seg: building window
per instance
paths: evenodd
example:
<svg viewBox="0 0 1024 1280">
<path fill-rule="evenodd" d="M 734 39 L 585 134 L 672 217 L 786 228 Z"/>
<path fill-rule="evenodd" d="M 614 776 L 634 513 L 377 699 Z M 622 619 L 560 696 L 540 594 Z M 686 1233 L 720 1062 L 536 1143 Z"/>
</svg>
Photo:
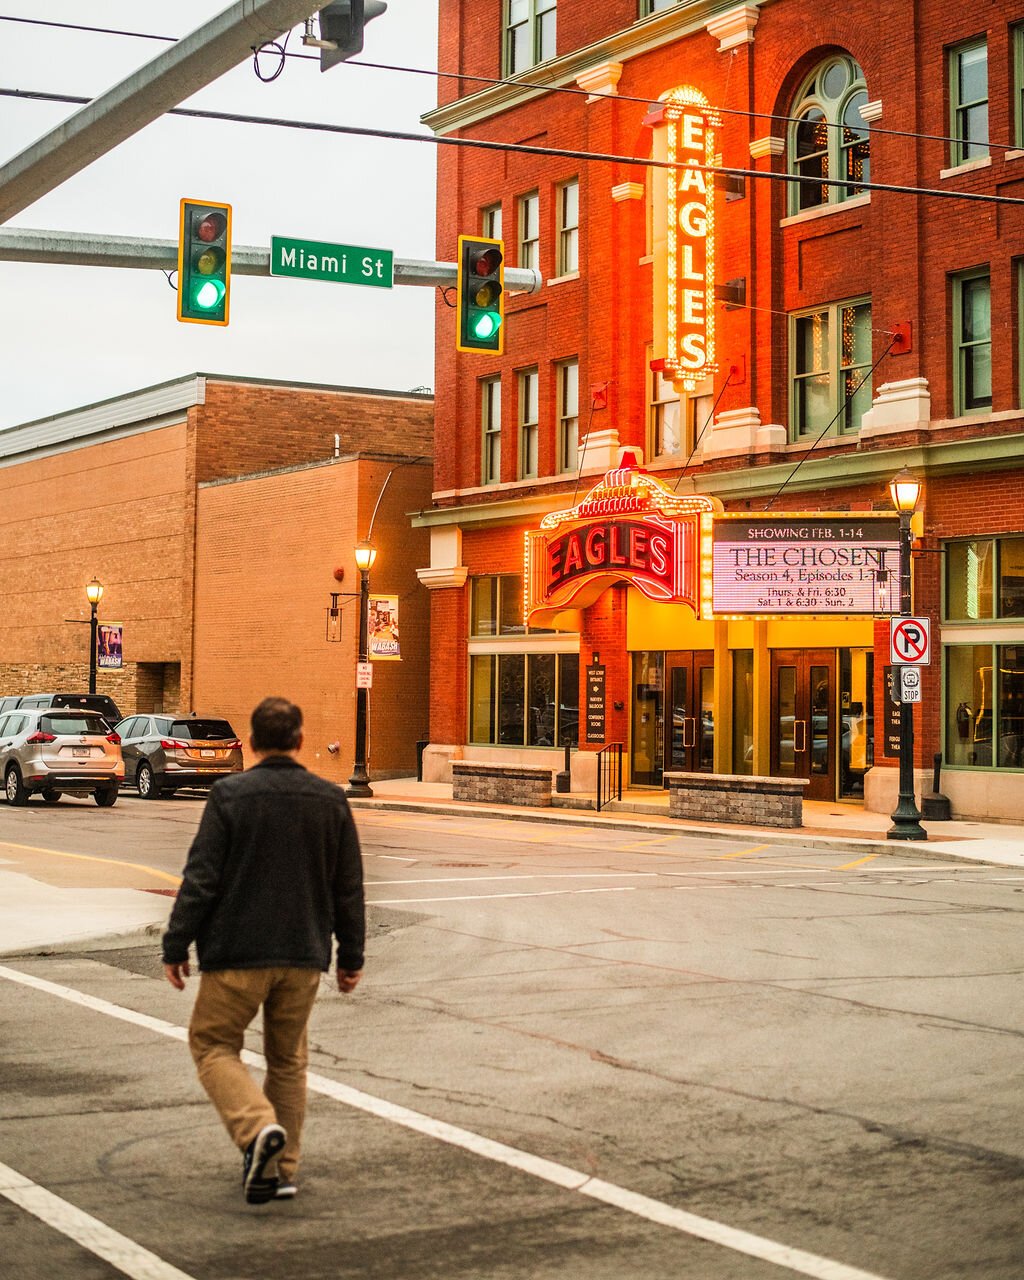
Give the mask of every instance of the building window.
<svg viewBox="0 0 1024 1280">
<path fill-rule="evenodd" d="M 537 368 L 519 371 L 518 378 L 519 473 L 520 478 L 532 478 L 538 476 L 539 412 L 539 377 Z"/>
<path fill-rule="evenodd" d="M 1011 107 L 1013 118 L 1014 140 L 1017 148 L 1024 148 L 1024 25 L 1018 25 L 1012 29 L 1013 75 L 1013 95 Z"/>
<path fill-rule="evenodd" d="M 832 186 L 820 181 L 808 181 L 790 184 L 789 211 L 794 214 L 806 209 L 843 202 L 862 191 L 857 183 L 870 181 L 870 143 L 867 124 L 860 112 L 867 101 L 865 76 L 859 65 L 849 57 L 838 57 L 821 64 L 804 84 L 790 112 L 795 119 L 788 127 L 788 147 L 789 172 L 807 179 L 849 180 L 850 186 Z"/>
<path fill-rule="evenodd" d="M 556 0 L 505 0 L 505 74 L 514 75 L 532 66 L 556 56 Z"/>
<path fill-rule="evenodd" d="M 954 416 L 992 410 L 991 325 L 991 301 L 990 276 L 986 270 L 953 277 L 952 295 L 953 317 L 953 350 Z"/>
<path fill-rule="evenodd" d="M 578 466 L 579 420 L 579 369 L 578 360 L 574 359 L 557 365 L 558 413 L 558 472 L 575 472 Z"/>
<path fill-rule="evenodd" d="M 502 205 L 498 203 L 482 209 L 481 214 L 482 235 L 486 238 L 495 239 L 502 239 Z"/>
<path fill-rule="evenodd" d="M 950 623 L 1024 619 L 1024 536 L 1000 537 L 950 542 L 945 545 L 945 580 L 944 619 Z"/>
<path fill-rule="evenodd" d="M 579 222 L 579 182 L 575 179 L 557 187 L 558 227 L 558 251 L 556 275 L 563 276 L 579 272 L 578 248 Z"/>
<path fill-rule="evenodd" d="M 501 441 L 501 381 L 499 376 L 481 380 L 481 421 L 482 425 L 481 480 L 484 485 L 498 483 L 500 479 Z"/>
<path fill-rule="evenodd" d="M 793 316 L 791 322 L 791 416 L 795 438 L 827 432 L 838 434 L 858 430 L 864 413 L 870 408 L 872 395 L 871 364 L 871 305 L 868 299 L 841 302 Z"/>
<path fill-rule="evenodd" d="M 578 746 L 579 694 L 579 653 L 538 648 L 552 642 L 574 644 L 576 639 L 524 626 L 523 578 L 518 573 L 471 578 L 470 627 L 470 742 L 499 745 L 561 747 L 567 742 Z M 501 652 L 480 652 L 489 638 L 497 638 L 506 645 Z M 522 647 L 513 650 L 507 646 L 514 637 L 522 638 Z M 550 636 L 550 640 L 531 639 L 541 635 Z"/>
<path fill-rule="evenodd" d="M 1024 535 L 974 539 L 945 543 L 944 637 L 959 633 L 965 642 L 943 645 L 945 684 L 945 756 L 947 764 L 964 767 L 1024 768 L 1024 625 Z M 983 623 L 986 634 L 984 643 L 973 643 L 968 623 Z"/>
<path fill-rule="evenodd" d="M 518 204 L 519 223 L 518 232 L 518 265 L 522 268 L 539 268 L 539 195 L 537 191 L 520 197 Z"/>
<path fill-rule="evenodd" d="M 988 98 L 987 43 L 982 39 L 958 46 L 950 51 L 949 59 L 951 135 L 953 139 L 950 157 L 953 167 L 988 155 Z"/>
<path fill-rule="evenodd" d="M 640 7 L 640 16 L 644 17 L 652 14 L 672 7 L 680 1 L 678 0 L 641 0 Z"/>
<path fill-rule="evenodd" d="M 653 347 L 647 347 L 648 381 L 648 456 L 652 458 L 669 458 L 681 455 L 683 446 L 680 396 L 672 381 L 661 373 L 650 369 Z"/>
</svg>

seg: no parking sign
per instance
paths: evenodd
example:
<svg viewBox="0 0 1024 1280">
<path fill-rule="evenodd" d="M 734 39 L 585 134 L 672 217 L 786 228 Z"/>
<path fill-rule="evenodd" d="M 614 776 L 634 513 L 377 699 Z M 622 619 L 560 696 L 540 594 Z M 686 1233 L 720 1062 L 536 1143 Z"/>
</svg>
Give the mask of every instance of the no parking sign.
<svg viewBox="0 0 1024 1280">
<path fill-rule="evenodd" d="M 890 622 L 890 662 L 895 665 L 930 665 L 930 619 L 926 617 L 891 617 Z"/>
</svg>

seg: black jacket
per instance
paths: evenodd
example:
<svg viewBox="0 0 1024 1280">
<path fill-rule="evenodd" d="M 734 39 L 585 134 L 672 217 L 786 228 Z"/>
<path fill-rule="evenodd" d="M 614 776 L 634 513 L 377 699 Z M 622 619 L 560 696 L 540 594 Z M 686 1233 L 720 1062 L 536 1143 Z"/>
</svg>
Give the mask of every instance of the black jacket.
<svg viewBox="0 0 1024 1280">
<path fill-rule="evenodd" d="M 349 970 L 362 969 L 365 934 L 365 915 L 360 848 L 351 812 L 340 788 L 312 774 L 288 756 L 271 756 L 247 771 L 218 781 L 211 789 L 202 820 L 189 852 L 182 882 L 163 940 L 164 963 L 187 961 L 189 944 L 195 940 L 201 969 L 210 971 L 236 968 L 291 967 L 327 970 L 330 966 L 332 931 L 338 942 L 337 966 Z"/>
</svg>

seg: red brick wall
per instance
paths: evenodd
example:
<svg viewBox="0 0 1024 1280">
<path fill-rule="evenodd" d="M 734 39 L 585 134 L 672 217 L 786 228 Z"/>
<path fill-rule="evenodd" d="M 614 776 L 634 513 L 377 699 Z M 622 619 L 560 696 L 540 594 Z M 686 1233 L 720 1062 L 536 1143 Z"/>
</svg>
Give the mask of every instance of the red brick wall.
<svg viewBox="0 0 1024 1280">
<path fill-rule="evenodd" d="M 203 714 L 225 715 L 245 738 L 251 708 L 266 695 L 282 694 L 302 706 L 307 726 L 303 762 L 325 777 L 345 782 L 353 769 L 358 608 L 356 599 L 341 599 L 341 643 L 327 643 L 325 631 L 330 592 L 358 592 L 360 581 L 351 550 L 367 533 L 374 505 L 394 462 L 362 459 L 204 487 L 199 490 L 193 704 Z M 379 553 L 370 574 L 371 593 L 398 594 L 402 662 L 374 662 L 374 684 L 370 696 L 369 745 L 371 778 L 414 773 L 416 741 L 427 736 L 428 713 L 429 604 L 414 571 L 429 560 L 427 534 L 410 530 L 406 512 L 422 507 L 429 498 L 430 468 L 422 464 L 396 470 L 379 509 L 372 536 Z M 337 740 L 342 748 L 333 756 L 326 747 Z M 341 583 L 333 576 L 336 567 L 345 571 Z"/>
</svg>

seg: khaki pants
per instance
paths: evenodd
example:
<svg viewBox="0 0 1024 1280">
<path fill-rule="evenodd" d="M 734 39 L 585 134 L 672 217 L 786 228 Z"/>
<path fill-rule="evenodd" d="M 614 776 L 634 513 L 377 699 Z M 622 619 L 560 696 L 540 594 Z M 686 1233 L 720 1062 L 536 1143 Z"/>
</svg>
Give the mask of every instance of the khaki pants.
<svg viewBox="0 0 1024 1280">
<path fill-rule="evenodd" d="M 298 1166 L 306 1097 L 307 1025 L 320 980 L 320 971 L 296 968 L 262 968 L 203 972 L 189 1028 L 189 1043 L 201 1083 L 209 1095 L 235 1144 L 243 1151 L 265 1125 L 277 1122 L 285 1128 L 288 1141 L 277 1163 L 282 1177 L 293 1181 Z M 264 1049 L 268 1070 L 261 1090 L 240 1059 L 245 1030 L 263 1006 Z"/>
</svg>

